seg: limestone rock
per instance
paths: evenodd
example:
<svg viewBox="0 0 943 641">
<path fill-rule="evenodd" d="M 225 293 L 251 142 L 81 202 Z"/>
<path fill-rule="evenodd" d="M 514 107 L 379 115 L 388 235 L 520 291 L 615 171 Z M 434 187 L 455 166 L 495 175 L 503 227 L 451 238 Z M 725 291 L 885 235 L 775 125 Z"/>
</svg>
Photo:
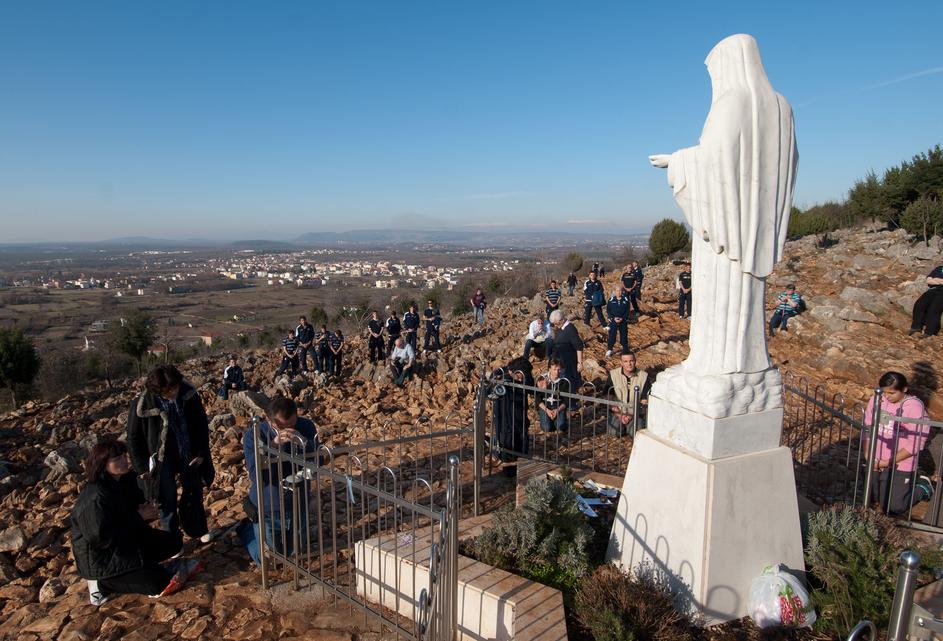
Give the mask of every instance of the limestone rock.
<svg viewBox="0 0 943 641">
<path fill-rule="evenodd" d="M 209 424 L 210 431 L 216 431 L 222 428 L 229 427 L 236 425 L 236 417 L 231 413 L 225 413 L 223 414 L 219 414 L 213 417 Z"/>
<path fill-rule="evenodd" d="M 27 546 L 28 540 L 27 536 L 21 526 L 13 526 L 0 532 L 0 552 L 10 552 L 17 553 L 23 550 Z"/>
<path fill-rule="evenodd" d="M 250 390 L 242 391 L 230 396 L 230 401 L 229 408 L 232 414 L 245 418 L 250 418 L 254 416 L 263 416 L 270 399 L 264 394 Z"/>
</svg>

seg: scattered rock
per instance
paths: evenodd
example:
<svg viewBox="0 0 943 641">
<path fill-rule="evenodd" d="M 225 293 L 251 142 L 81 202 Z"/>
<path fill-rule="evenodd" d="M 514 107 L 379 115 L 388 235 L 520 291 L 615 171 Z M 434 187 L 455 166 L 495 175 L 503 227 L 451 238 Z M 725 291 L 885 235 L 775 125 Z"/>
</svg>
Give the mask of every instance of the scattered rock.
<svg viewBox="0 0 943 641">
<path fill-rule="evenodd" d="M 28 539 L 22 527 L 18 526 L 13 526 L 0 532 L 0 552 L 7 552 L 18 553 L 27 547 Z"/>
</svg>

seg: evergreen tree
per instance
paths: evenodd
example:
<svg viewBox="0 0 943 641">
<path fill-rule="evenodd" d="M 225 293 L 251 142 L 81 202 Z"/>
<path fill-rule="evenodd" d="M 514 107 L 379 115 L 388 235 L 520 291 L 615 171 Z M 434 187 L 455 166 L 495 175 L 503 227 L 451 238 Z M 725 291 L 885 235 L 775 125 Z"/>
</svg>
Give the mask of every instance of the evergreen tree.
<svg viewBox="0 0 943 641">
<path fill-rule="evenodd" d="M 115 349 L 128 355 L 137 360 L 140 373 L 143 357 L 153 345 L 156 335 L 156 325 L 154 319 L 148 314 L 139 310 L 134 310 L 118 324 L 113 324 L 110 338 Z"/>
<path fill-rule="evenodd" d="M 39 371 L 41 363 L 40 357 L 32 343 L 19 328 L 0 328 L 0 388 L 9 388 L 13 399 L 14 406 L 18 405 L 17 400 L 17 392 L 29 387 L 32 383 Z"/>
<path fill-rule="evenodd" d="M 690 242 L 690 237 L 684 225 L 673 220 L 666 218 L 653 227 L 649 240 L 649 249 L 658 261 L 663 260 L 672 254 L 686 248 Z"/>
</svg>

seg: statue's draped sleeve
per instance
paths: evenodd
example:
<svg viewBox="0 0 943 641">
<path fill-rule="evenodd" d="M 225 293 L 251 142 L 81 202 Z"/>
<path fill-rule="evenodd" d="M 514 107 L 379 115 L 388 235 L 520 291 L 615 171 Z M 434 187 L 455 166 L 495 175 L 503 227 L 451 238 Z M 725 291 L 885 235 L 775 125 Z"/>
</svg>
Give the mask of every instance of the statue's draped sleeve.
<svg viewBox="0 0 943 641">
<path fill-rule="evenodd" d="M 685 215 L 695 237 L 708 240 L 713 251 L 741 264 L 740 270 L 758 277 L 767 277 L 782 254 L 797 159 L 791 110 L 785 100 L 777 94 L 758 99 L 770 104 L 756 105 L 757 98 L 746 91 L 731 91 L 715 101 L 708 116 L 698 145 L 680 150 L 671 155 L 668 168 L 668 180 L 675 198 Z"/>
</svg>

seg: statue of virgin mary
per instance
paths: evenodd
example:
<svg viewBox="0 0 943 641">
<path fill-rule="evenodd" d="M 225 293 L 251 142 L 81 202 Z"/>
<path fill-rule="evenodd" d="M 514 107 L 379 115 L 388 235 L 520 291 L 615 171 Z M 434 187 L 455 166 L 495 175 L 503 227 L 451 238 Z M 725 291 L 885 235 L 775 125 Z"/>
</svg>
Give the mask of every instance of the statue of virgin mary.
<svg viewBox="0 0 943 641">
<path fill-rule="evenodd" d="M 798 159 L 791 105 L 773 89 L 764 70 L 756 41 L 749 34 L 728 36 L 714 47 L 705 61 L 712 83 L 712 103 L 698 145 L 666 155 L 650 156 L 653 166 L 666 168 L 675 199 L 692 229 L 692 313 L 689 357 L 680 365 L 666 371 L 658 382 L 669 383 L 671 378 L 684 377 L 688 382 L 675 381 L 676 392 L 688 397 L 683 404 L 690 407 L 696 395 L 708 402 L 731 400 L 739 390 L 765 378 L 771 367 L 766 342 L 764 303 L 766 278 L 783 253 Z M 726 383 L 716 377 L 734 377 Z M 721 414 L 738 413 L 727 408 Z"/>
</svg>

